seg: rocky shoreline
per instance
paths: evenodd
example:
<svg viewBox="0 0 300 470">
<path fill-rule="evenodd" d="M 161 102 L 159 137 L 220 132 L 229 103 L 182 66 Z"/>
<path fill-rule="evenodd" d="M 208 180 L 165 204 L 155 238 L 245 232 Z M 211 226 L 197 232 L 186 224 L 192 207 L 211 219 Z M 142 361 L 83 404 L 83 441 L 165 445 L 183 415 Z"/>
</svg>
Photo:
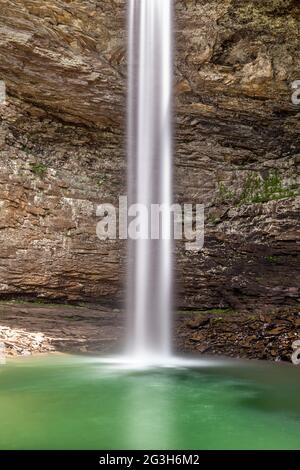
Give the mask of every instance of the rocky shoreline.
<svg viewBox="0 0 300 470">
<path fill-rule="evenodd" d="M 186 312 L 179 315 L 176 331 L 177 343 L 180 351 L 241 358 L 291 362 L 291 357 L 293 353 L 293 343 L 300 339 L 300 312 L 294 308 L 282 308 L 258 313 L 223 311 L 215 310 L 211 312 L 193 312 L 188 314 L 188 319 Z"/>
<path fill-rule="evenodd" d="M 125 335 L 124 314 L 121 310 L 95 305 L 57 305 L 29 303 L 3 302 L 0 306 L 0 344 L 7 357 L 24 356 L 46 353 L 60 352 L 67 353 L 101 353 L 110 354 L 121 349 Z M 185 311 L 177 312 L 174 324 L 175 348 L 177 352 L 210 355 L 219 355 L 228 357 L 291 362 L 294 341 L 300 340 L 300 312 L 294 308 L 283 308 L 277 310 L 254 313 L 216 309 L 209 311 Z"/>
<path fill-rule="evenodd" d="M 0 343 L 7 357 L 25 356 L 43 353 L 57 352 L 68 353 L 82 353 L 93 352 L 110 353 L 120 347 L 124 329 L 122 316 L 119 311 L 107 308 L 102 308 L 98 306 L 85 306 L 45 304 L 10 302 L 2 302 L 0 306 Z"/>
</svg>

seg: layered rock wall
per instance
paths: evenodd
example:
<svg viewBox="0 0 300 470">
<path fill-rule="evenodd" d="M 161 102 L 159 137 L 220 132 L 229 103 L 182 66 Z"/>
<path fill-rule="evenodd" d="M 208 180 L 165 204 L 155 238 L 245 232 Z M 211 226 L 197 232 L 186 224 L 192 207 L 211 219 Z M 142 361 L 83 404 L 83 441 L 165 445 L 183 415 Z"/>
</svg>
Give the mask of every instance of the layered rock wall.
<svg viewBox="0 0 300 470">
<path fill-rule="evenodd" d="M 178 304 L 182 307 L 211 307 L 252 308 L 299 303 L 299 223 L 300 107 L 291 103 L 291 83 L 300 78 L 300 7 L 298 1 L 286 0 L 177 0 L 175 17 L 176 43 L 174 92 L 176 96 L 175 194 L 179 202 L 206 203 L 205 248 L 198 254 L 185 252 L 183 243 L 177 245 Z M 8 103 L 0 106 L 0 240 L 0 297 L 39 297 L 60 300 L 115 302 L 123 298 L 124 257 L 125 248 L 122 242 L 100 242 L 96 237 L 96 204 L 103 202 L 116 203 L 118 196 L 124 194 L 126 177 L 125 134 L 126 83 L 126 2 L 122 0 L 51 0 L 0 0 L 0 78 L 7 83 Z"/>
</svg>

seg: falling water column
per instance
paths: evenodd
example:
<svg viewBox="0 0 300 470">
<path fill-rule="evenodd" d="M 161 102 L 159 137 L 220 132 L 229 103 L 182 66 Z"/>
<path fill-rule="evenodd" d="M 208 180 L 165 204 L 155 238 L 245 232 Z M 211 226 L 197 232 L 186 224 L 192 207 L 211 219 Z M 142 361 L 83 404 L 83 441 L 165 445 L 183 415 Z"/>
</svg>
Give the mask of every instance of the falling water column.
<svg viewBox="0 0 300 470">
<path fill-rule="evenodd" d="M 128 340 L 131 353 L 139 359 L 162 361 L 170 355 L 170 325 L 172 274 L 171 206 L 172 202 L 172 128 L 171 124 L 172 98 L 172 0 L 129 0 L 129 60 L 128 73 L 129 77 L 128 90 L 128 204 L 140 204 L 148 209 L 148 215 L 153 204 L 164 204 L 163 221 L 158 239 L 150 239 L 145 233 L 138 239 L 128 241 L 128 300 L 127 304 L 129 321 Z M 150 217 L 141 209 L 140 213 L 142 232 L 148 227 L 150 233 Z M 157 229 L 152 221 L 152 230 Z"/>
</svg>

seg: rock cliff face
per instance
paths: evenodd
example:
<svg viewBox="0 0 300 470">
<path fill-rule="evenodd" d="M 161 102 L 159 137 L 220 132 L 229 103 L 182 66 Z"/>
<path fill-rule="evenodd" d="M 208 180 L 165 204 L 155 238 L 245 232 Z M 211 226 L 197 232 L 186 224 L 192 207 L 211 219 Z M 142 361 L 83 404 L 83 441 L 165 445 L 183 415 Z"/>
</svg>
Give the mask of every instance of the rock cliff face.
<svg viewBox="0 0 300 470">
<path fill-rule="evenodd" d="M 175 66 L 176 124 L 175 198 L 180 202 L 206 203 L 206 238 L 204 250 L 198 254 L 185 252 L 181 243 L 177 248 L 178 302 L 182 308 L 206 307 L 257 308 L 273 305 L 300 303 L 299 224 L 300 107 L 291 103 L 291 82 L 300 79 L 300 6 L 298 0 L 177 0 L 176 5 L 176 62 Z M 96 204 L 104 202 L 116 203 L 118 196 L 125 193 L 126 168 L 125 145 L 126 63 L 126 0 L 21 0 L 0 0 L 0 78 L 6 82 L 8 97 L 6 105 L 0 105 L 0 240 L 0 297 L 40 297 L 59 300 L 119 301 L 123 298 L 124 246 L 120 241 L 100 242 L 96 237 Z"/>
</svg>

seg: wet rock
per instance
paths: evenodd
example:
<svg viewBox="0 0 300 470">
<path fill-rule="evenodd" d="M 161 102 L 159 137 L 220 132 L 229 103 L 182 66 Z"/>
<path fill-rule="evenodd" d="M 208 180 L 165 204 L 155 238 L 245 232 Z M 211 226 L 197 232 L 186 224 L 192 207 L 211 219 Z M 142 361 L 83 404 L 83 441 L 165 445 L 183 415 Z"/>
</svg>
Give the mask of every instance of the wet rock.
<svg viewBox="0 0 300 470">
<path fill-rule="evenodd" d="M 191 352 L 209 352 L 209 354 L 218 354 L 233 357 L 239 357 L 264 360 L 268 359 L 273 360 L 291 361 L 292 347 L 295 341 L 299 339 L 299 330 L 295 323 L 298 318 L 298 312 L 292 308 L 288 309 L 281 308 L 271 313 L 267 312 L 254 314 L 246 311 L 223 315 L 222 322 L 218 321 L 211 322 L 205 326 L 198 324 L 198 326 L 191 320 L 187 321 L 183 318 L 186 314 L 182 313 L 178 314 L 176 324 L 177 346 L 180 351 Z"/>
<path fill-rule="evenodd" d="M 267 334 L 273 336 L 271 335 L 275 335 L 275 336 L 280 334 L 286 331 L 286 327 L 284 326 L 277 326 L 279 327 L 272 328 L 272 329 L 267 331 Z"/>
<path fill-rule="evenodd" d="M 204 318 L 198 317 L 200 318 L 194 318 L 187 321 L 187 326 L 192 329 L 198 329 L 199 327 L 203 327 L 208 324 L 209 324 L 210 320 L 209 318 Z"/>
</svg>

